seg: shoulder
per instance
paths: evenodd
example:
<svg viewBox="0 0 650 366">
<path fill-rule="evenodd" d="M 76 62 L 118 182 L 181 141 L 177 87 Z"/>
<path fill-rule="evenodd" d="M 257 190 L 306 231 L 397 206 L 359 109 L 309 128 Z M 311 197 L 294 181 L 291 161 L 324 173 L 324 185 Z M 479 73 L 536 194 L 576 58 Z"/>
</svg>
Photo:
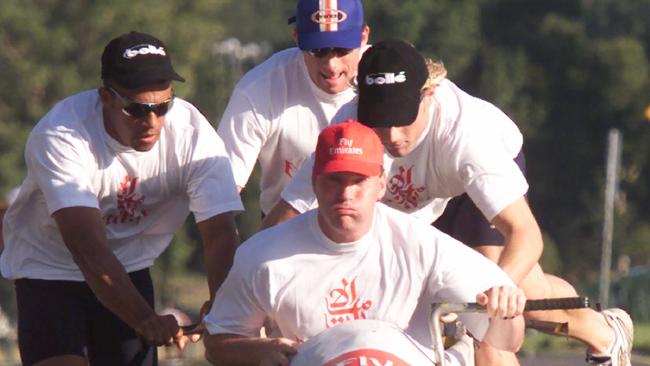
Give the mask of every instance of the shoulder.
<svg viewBox="0 0 650 366">
<path fill-rule="evenodd" d="M 412 215 L 390 207 L 382 203 L 377 203 L 376 208 L 376 221 L 375 226 L 380 230 L 390 230 L 382 234 L 386 235 L 390 235 L 394 241 L 407 244 L 409 245 L 422 242 L 426 238 L 433 240 L 439 235 L 434 228 L 426 222 L 417 218 Z"/>
<path fill-rule="evenodd" d="M 255 265 L 259 265 L 277 259 L 286 258 L 304 252 L 311 242 L 316 240 L 312 234 L 310 221 L 315 220 L 315 210 L 299 215 L 285 222 L 263 230 L 257 233 L 240 245 L 237 251 L 237 256 L 244 258 Z"/>
<path fill-rule="evenodd" d="M 235 90 L 245 93 L 251 93 L 257 88 L 263 86 L 269 86 L 273 85 L 278 86 L 284 85 L 283 81 L 288 73 L 297 71 L 300 66 L 301 58 L 302 54 L 298 48 L 288 48 L 274 54 L 266 60 L 246 73 L 237 84 Z"/>
<path fill-rule="evenodd" d="M 181 98 L 174 98 L 174 106 L 165 117 L 166 122 L 165 127 L 178 133 L 182 131 L 188 133 L 195 135 L 200 133 L 211 134 L 209 135 L 216 134 L 216 132 L 203 113 L 196 108 L 193 104 Z"/>
<path fill-rule="evenodd" d="M 101 115 L 101 104 L 98 93 L 96 89 L 92 89 L 68 97 L 56 103 L 41 119 L 34 128 L 34 131 L 41 132 L 52 130 L 61 130 L 72 129 L 77 130 L 85 128 L 85 122 L 90 119 L 97 118 Z"/>
<path fill-rule="evenodd" d="M 62 139 L 67 141 L 73 145 L 76 141 L 83 143 L 88 141 L 91 137 L 92 131 L 97 129 L 100 124 L 102 109 L 98 93 L 96 89 L 92 89 L 68 97 L 56 103 L 39 121 L 31 132 L 27 142 L 27 147 L 34 144 L 43 144 L 43 140 Z"/>
</svg>

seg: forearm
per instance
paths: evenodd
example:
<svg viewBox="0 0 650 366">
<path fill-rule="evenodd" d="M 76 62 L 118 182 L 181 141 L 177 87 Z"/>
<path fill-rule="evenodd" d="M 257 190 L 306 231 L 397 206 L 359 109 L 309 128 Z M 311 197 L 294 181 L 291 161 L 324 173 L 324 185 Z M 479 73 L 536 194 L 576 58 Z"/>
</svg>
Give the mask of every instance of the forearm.
<svg viewBox="0 0 650 366">
<path fill-rule="evenodd" d="M 234 255 L 239 244 L 239 239 L 236 226 L 232 213 L 225 213 L 209 219 L 198 224 L 203 243 L 203 248 L 205 268 L 210 292 L 209 297 L 212 300 L 218 289 L 225 279 L 233 263 Z"/>
<path fill-rule="evenodd" d="M 110 250 L 96 250 L 91 253 L 75 253 L 74 258 L 90 288 L 101 303 L 118 317 L 130 326 L 135 329 L 145 321 L 156 315 L 153 309 L 146 301 L 136 288 L 122 265 Z"/>
<path fill-rule="evenodd" d="M 133 284 L 125 269 L 112 252 L 109 247 L 101 217 L 98 209 L 83 207 L 61 209 L 53 215 L 57 223 L 63 239 L 75 262 L 79 268 L 85 280 L 100 302 L 122 320 L 135 329 L 143 322 L 156 314 Z"/>
<path fill-rule="evenodd" d="M 516 284 L 520 283 L 540 259 L 543 249 L 543 242 L 540 229 L 524 197 L 521 198 L 510 204 L 493 218 L 493 223 L 505 239 L 504 248 L 499 259 L 498 264 L 510 277 Z"/>
<path fill-rule="evenodd" d="M 300 213 L 295 209 L 288 203 L 282 199 L 267 213 L 267 214 L 264 218 L 261 225 L 261 229 L 265 229 L 271 227 L 288 220 L 298 215 Z"/>
<path fill-rule="evenodd" d="M 209 296 L 212 301 L 216 292 L 225 279 L 233 263 L 233 258 L 239 241 L 232 238 L 224 238 L 220 244 L 212 244 L 204 245 L 205 266 L 209 289 L 210 293 Z"/>
<path fill-rule="evenodd" d="M 295 343 L 285 338 L 270 338 L 246 337 L 229 334 L 218 334 L 216 335 L 207 335 L 205 338 L 206 359 L 213 365 L 220 366 L 258 366 L 265 359 L 274 354 L 280 354 L 289 357 L 289 355 L 295 353 L 293 345 Z"/>
<path fill-rule="evenodd" d="M 498 264 L 509 276 L 515 284 L 519 284 L 525 277 L 539 260 L 543 250 L 543 244 L 541 234 L 538 230 L 528 230 L 528 232 L 514 232 L 508 237 L 507 235 L 504 249 L 499 260 Z"/>
<path fill-rule="evenodd" d="M 523 343 L 525 326 L 523 316 L 518 316 L 512 319 L 508 319 L 494 318 L 490 320 L 490 325 L 483 340 L 487 343 L 498 349 L 511 352 L 517 352 Z"/>
</svg>

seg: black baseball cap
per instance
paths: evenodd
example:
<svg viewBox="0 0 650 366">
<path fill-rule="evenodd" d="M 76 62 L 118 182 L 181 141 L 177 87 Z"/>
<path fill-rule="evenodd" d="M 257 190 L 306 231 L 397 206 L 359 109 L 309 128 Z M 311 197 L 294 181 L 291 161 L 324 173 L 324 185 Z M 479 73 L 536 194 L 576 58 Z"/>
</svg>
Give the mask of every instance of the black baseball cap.
<svg viewBox="0 0 650 366">
<path fill-rule="evenodd" d="M 101 75 L 102 79 L 113 79 L 120 85 L 128 89 L 136 89 L 145 85 L 174 80 L 185 81 L 185 79 L 176 73 L 172 66 L 171 59 L 165 46 L 160 40 L 148 34 L 133 31 L 122 35 L 110 41 L 104 49 L 101 59 L 102 66 Z"/>
<path fill-rule="evenodd" d="M 421 90 L 428 77 L 428 69 L 423 56 L 409 43 L 399 40 L 386 40 L 373 45 L 363 55 L 358 66 L 358 87 L 359 91 L 358 112 L 358 121 L 372 128 L 402 126 L 409 125 L 415 121 L 418 113 L 421 97 Z"/>
</svg>

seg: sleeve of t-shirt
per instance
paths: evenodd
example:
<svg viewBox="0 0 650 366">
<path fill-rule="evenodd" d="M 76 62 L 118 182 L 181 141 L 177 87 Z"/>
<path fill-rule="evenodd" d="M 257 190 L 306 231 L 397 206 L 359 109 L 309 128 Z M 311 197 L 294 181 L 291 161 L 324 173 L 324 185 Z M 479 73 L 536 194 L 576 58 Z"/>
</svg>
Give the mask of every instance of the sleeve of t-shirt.
<svg viewBox="0 0 650 366">
<path fill-rule="evenodd" d="M 241 187 L 245 186 L 253 170 L 259 154 L 267 139 L 267 133 L 260 120 L 261 117 L 257 108 L 248 95 L 243 92 L 238 85 L 234 91 L 225 110 L 221 120 L 218 126 L 217 132 L 224 142 L 228 158 L 230 159 L 235 180 L 237 186 Z"/>
<path fill-rule="evenodd" d="M 314 154 L 312 153 L 309 159 L 305 161 L 286 187 L 284 189 L 281 194 L 282 199 L 289 204 L 300 213 L 303 213 L 317 207 L 318 205 L 312 185 L 312 174 L 314 162 Z"/>
<path fill-rule="evenodd" d="M 437 235 L 431 232 L 429 238 L 437 238 L 435 253 L 428 253 L 433 260 L 431 273 L 428 279 L 429 290 L 433 294 L 434 302 L 445 303 L 476 302 L 476 295 L 496 286 L 515 286 L 511 279 L 494 263 L 479 253 L 464 245 L 460 242 L 432 228 L 428 231 L 436 231 Z M 482 339 L 489 324 L 487 317 L 484 313 L 461 313 L 460 317 L 475 337 Z"/>
<path fill-rule="evenodd" d="M 190 201 L 190 210 L 194 214 L 196 222 L 200 222 L 221 213 L 232 211 L 242 211 L 243 207 L 240 196 L 235 185 L 230 163 L 226 155 L 223 143 L 212 127 L 201 115 L 194 118 L 200 118 L 199 129 L 195 136 L 196 141 L 191 158 L 187 191 Z"/>
<path fill-rule="evenodd" d="M 264 281 L 264 271 L 259 268 L 254 268 L 245 262 L 245 255 L 241 255 L 242 250 L 238 250 L 235 256 L 234 263 L 227 277 L 216 293 L 212 308 L 208 314 L 204 317 L 203 321 L 209 334 L 235 334 L 245 336 L 258 336 L 266 316 L 264 309 L 262 297 L 263 290 L 259 290 L 268 280 Z"/>
<path fill-rule="evenodd" d="M 524 196 L 528 189 L 528 185 L 526 179 L 514 160 L 514 156 L 511 150 L 512 140 L 521 139 L 521 135 L 512 122 L 504 113 L 488 103 L 484 103 L 474 110 L 466 111 L 460 126 L 454 131 L 455 135 L 448 140 L 450 145 L 439 150 L 440 154 L 447 155 L 441 159 L 453 165 L 452 169 L 456 172 L 448 175 L 456 175 L 461 182 L 448 182 L 448 184 L 455 184 L 462 183 L 466 192 L 489 221 L 510 204 Z M 505 128 L 506 124 L 510 124 L 512 128 Z"/>
<path fill-rule="evenodd" d="M 99 208 L 97 195 L 94 191 L 88 171 L 89 158 L 91 154 L 86 141 L 74 131 L 37 132 L 30 136 L 26 145 L 25 157 L 28 170 L 34 177 L 45 198 L 47 209 L 50 215 L 60 209 L 68 207 L 86 207 Z"/>
</svg>

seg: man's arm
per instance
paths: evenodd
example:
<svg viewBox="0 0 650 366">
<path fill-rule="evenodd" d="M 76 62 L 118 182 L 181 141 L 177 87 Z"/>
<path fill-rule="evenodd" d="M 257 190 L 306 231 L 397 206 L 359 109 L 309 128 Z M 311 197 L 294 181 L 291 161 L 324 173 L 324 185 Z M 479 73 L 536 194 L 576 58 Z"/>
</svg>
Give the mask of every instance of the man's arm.
<svg viewBox="0 0 650 366">
<path fill-rule="evenodd" d="M 522 316 L 526 302 L 526 298 L 523 290 L 510 286 L 501 286 L 491 288 L 485 292 L 477 295 L 476 302 L 486 306 L 488 316 L 490 320 L 490 324 L 483 340 L 498 349 L 513 352 L 517 352 L 523 343 L 524 338 L 525 324 Z"/>
<path fill-rule="evenodd" d="M 505 238 L 504 248 L 499 259 L 498 264 L 509 276 L 516 284 L 520 283 L 539 260 L 543 250 L 543 242 L 541 232 L 539 227 L 524 197 L 522 197 L 509 205 L 495 216 L 492 222 Z"/>
<path fill-rule="evenodd" d="M 226 212 L 202 221 L 197 224 L 203 243 L 204 260 L 210 293 L 210 303 L 215 295 L 218 288 L 220 287 L 232 265 L 234 256 L 236 249 L 239 244 L 239 239 L 233 213 L 231 212 Z"/>
<path fill-rule="evenodd" d="M 109 248 L 105 228 L 98 209 L 89 207 L 71 207 L 58 210 L 53 215 L 65 243 L 88 284 L 101 303 L 130 326 L 149 343 L 155 345 L 169 344 L 182 339 L 182 333 L 175 319 L 172 315 L 161 316 L 156 314 L 134 286 L 124 268 Z"/>
<path fill-rule="evenodd" d="M 231 334 L 215 334 L 205 336 L 206 359 L 212 364 L 219 366 L 257 366 L 261 365 L 288 366 L 289 362 L 289 357 L 297 352 L 297 343 L 286 338 L 267 338 L 247 337 Z"/>
<path fill-rule="evenodd" d="M 299 212 L 283 199 L 282 198 L 269 212 L 262 221 L 261 225 L 261 229 L 265 229 L 283 222 L 288 220 L 300 214 Z"/>
</svg>

